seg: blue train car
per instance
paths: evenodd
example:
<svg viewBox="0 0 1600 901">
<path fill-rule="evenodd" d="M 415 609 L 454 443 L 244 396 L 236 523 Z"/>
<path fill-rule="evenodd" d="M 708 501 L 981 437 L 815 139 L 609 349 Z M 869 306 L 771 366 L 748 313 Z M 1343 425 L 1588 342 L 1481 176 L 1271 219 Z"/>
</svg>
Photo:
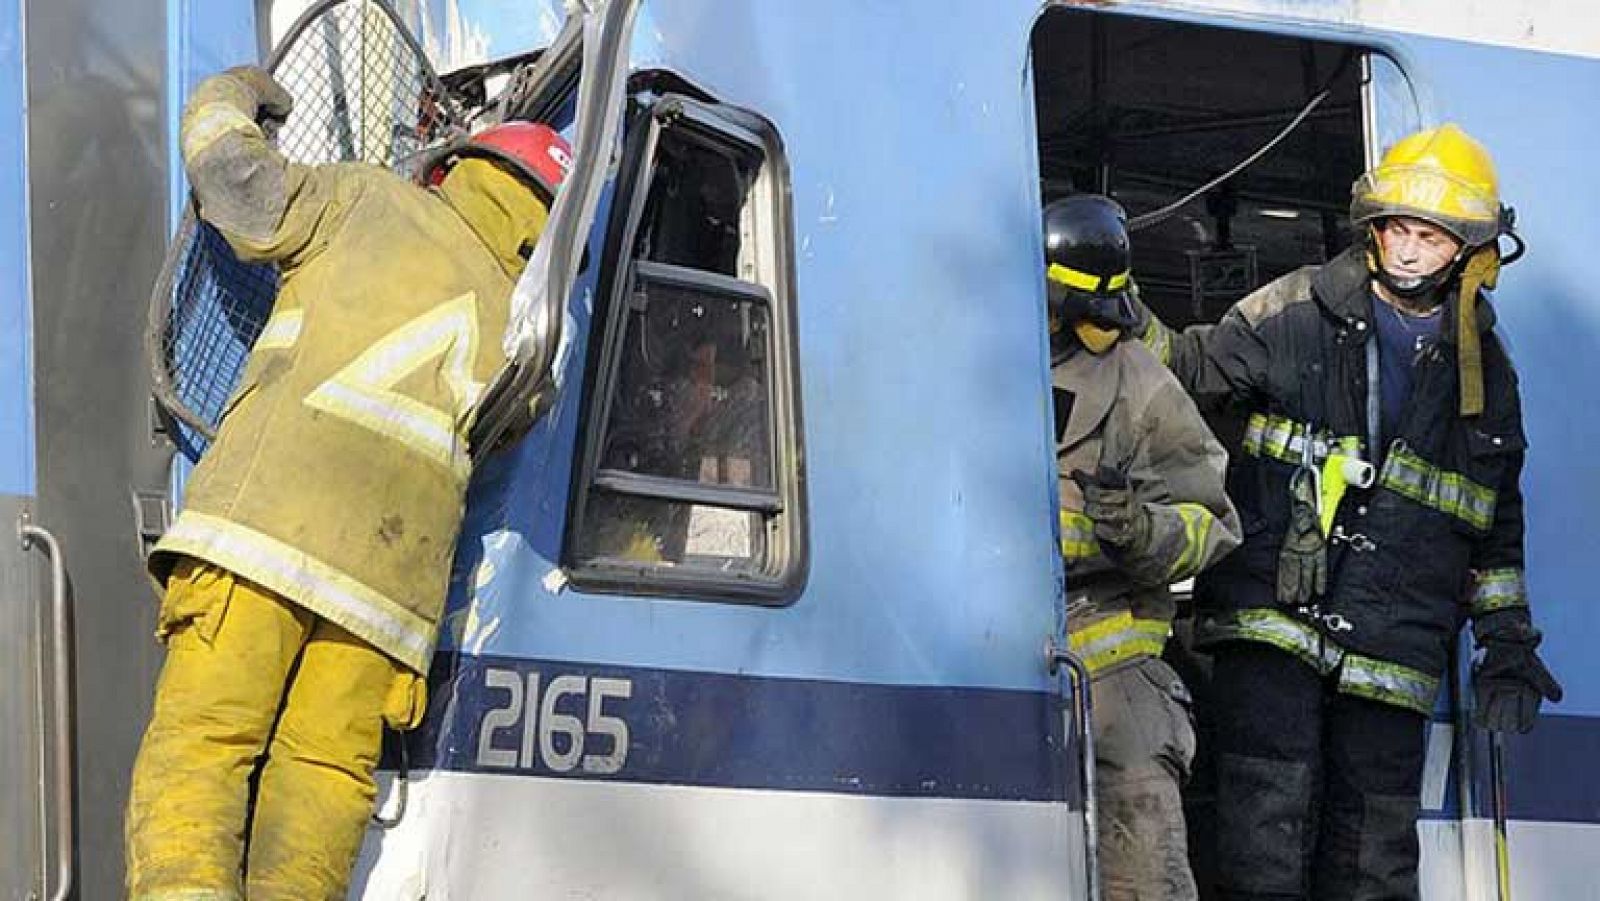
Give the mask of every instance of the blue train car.
<svg viewBox="0 0 1600 901">
<path fill-rule="evenodd" d="M 1041 201 L 1075 190 L 1109 190 L 1136 215 L 1170 205 L 1270 143 L 1258 162 L 1136 235 L 1136 269 L 1147 298 L 1169 322 L 1211 321 L 1251 287 L 1344 247 L 1349 184 L 1393 139 L 1419 126 L 1456 120 L 1491 147 L 1531 252 L 1505 275 L 1496 306 L 1522 377 L 1528 436 L 1529 581 L 1545 654 L 1567 697 L 1504 748 L 1512 896 L 1592 897 L 1587 859 L 1600 841 L 1600 782 L 1584 774 L 1600 745 L 1600 673 L 1586 647 L 1600 625 L 1585 596 L 1600 543 L 1584 523 L 1588 450 L 1600 442 L 1576 395 L 1600 379 L 1600 308 L 1587 296 L 1588 249 L 1600 239 L 1589 100 L 1600 93 L 1600 30 L 1558 1 L 1461 10 L 1459 4 L 1301 0 L 920 4 L 595 3 L 583 53 L 572 53 L 564 3 L 397 3 L 443 68 L 550 46 L 524 110 L 597 135 L 592 213 L 573 201 L 569 224 L 518 288 L 530 311 L 553 295 L 558 315 L 529 330 L 551 362 L 535 424 L 480 465 L 471 494 L 424 728 L 388 750 L 386 787 L 352 895 L 374 899 L 503 898 L 1085 897 L 1091 892 L 1080 707 L 1050 649 L 1064 641 L 1047 337 L 1037 229 Z M 76 587 L 75 661 L 55 652 L 36 546 L 0 558 L 13 597 L 0 630 L 0 813 L 24 827 L 0 845 L 0 897 L 48 896 L 74 868 L 84 899 L 118 893 L 120 808 L 157 661 L 139 555 L 167 514 L 167 442 L 151 430 L 133 326 L 183 194 L 170 149 L 179 100 L 202 75 L 257 56 L 298 10 L 296 3 L 138 0 L 110 38 L 96 3 L 0 3 L 0 174 L 0 199 L 27 213 L 0 220 L 1 352 L 17 377 L 0 385 L 2 511 L 54 530 Z M 1498 897 L 1489 748 L 1452 689 L 1435 713 L 1423 799 L 1424 896 L 1430 900 Z M 593 121 L 606 96 L 581 92 L 617 75 L 615 134 Z M 63 666 L 75 675 L 75 711 L 46 690 Z M 76 800 L 62 803 L 58 749 L 71 752 Z M 106 114 L 85 118 L 49 104 L 57 93 Z M 1203 770 L 1191 787 L 1197 824 L 1207 813 Z"/>
</svg>

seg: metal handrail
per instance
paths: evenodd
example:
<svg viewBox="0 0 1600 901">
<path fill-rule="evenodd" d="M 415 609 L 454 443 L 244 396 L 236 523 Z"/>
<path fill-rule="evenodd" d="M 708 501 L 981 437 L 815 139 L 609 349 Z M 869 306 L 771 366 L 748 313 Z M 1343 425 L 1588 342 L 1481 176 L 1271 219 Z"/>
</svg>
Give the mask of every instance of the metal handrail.
<svg viewBox="0 0 1600 901">
<path fill-rule="evenodd" d="M 1088 901 L 1100 901 L 1101 891 L 1098 857 L 1098 804 L 1095 783 L 1095 758 L 1092 723 L 1091 677 L 1087 666 L 1069 648 L 1052 640 L 1047 644 L 1046 653 L 1049 672 L 1066 682 L 1072 693 L 1071 707 L 1063 712 L 1070 718 L 1068 736 L 1074 730 L 1079 738 L 1080 755 L 1079 766 L 1084 802 L 1086 857 L 1086 888 Z"/>
<path fill-rule="evenodd" d="M 45 765 L 53 756 L 55 811 L 54 821 L 56 890 L 48 896 L 53 901 L 66 901 L 74 884 L 72 841 L 75 829 L 74 810 L 73 724 L 75 720 L 70 687 L 71 647 L 70 605 L 64 559 L 59 542 L 50 531 L 32 524 L 25 513 L 17 522 L 18 537 L 23 551 L 32 549 L 35 543 L 43 547 L 51 562 L 51 663 L 53 668 L 49 694 L 54 706 L 54 732 L 53 755 L 44 729 L 46 692 L 45 655 L 41 651 L 38 662 L 38 679 L 40 730 L 40 762 L 41 872 L 48 888 L 50 868 L 48 841 L 52 822 Z"/>
</svg>

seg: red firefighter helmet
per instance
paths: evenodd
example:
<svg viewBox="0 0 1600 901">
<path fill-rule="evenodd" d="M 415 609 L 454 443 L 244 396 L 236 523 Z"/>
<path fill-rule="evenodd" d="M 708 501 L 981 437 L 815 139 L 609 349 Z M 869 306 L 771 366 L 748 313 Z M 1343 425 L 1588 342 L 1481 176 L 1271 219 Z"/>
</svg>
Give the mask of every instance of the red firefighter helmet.
<svg viewBox="0 0 1600 901">
<path fill-rule="evenodd" d="M 456 160 L 467 157 L 481 157 L 505 164 L 513 170 L 549 204 L 572 166 L 571 147 L 559 133 L 544 123 L 521 121 L 510 121 L 495 126 L 444 147 L 429 158 L 422 167 L 422 182 L 430 187 L 440 184 Z"/>
</svg>

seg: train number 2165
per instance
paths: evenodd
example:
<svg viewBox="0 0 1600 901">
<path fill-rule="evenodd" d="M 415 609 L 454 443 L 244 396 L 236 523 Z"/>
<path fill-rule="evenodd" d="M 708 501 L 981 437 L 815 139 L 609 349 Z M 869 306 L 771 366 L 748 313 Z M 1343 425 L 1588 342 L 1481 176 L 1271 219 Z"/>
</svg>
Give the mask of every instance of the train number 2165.
<svg viewBox="0 0 1600 901">
<path fill-rule="evenodd" d="M 541 673 L 490 667 L 484 671 L 485 687 L 498 697 L 509 695 L 508 703 L 485 711 L 478 735 L 477 765 L 484 768 L 528 770 L 540 767 L 562 774 L 580 767 L 586 773 L 606 775 L 621 772 L 629 749 L 629 730 L 625 719 L 605 713 L 608 699 L 629 699 L 634 688 L 630 679 L 560 675 L 549 679 L 541 694 Z M 583 709 L 582 701 L 566 701 L 587 697 L 586 719 L 560 710 Z M 495 738 L 511 731 L 518 739 L 497 744 Z M 588 748 L 606 753 L 585 753 Z"/>
</svg>

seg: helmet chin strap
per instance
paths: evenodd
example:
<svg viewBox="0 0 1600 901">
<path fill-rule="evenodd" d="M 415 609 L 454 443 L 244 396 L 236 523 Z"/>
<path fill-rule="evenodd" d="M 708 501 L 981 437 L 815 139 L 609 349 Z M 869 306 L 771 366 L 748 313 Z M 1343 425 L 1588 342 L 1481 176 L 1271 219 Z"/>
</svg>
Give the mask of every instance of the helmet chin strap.
<svg viewBox="0 0 1600 901">
<path fill-rule="evenodd" d="M 1403 281 L 1396 278 L 1385 270 L 1380 263 L 1373 275 L 1388 291 L 1398 297 L 1408 301 L 1420 301 L 1439 294 L 1453 273 L 1454 266 L 1450 266 L 1432 275 Z M 1425 304 L 1431 309 L 1444 299 L 1440 296 L 1432 303 Z"/>
</svg>

